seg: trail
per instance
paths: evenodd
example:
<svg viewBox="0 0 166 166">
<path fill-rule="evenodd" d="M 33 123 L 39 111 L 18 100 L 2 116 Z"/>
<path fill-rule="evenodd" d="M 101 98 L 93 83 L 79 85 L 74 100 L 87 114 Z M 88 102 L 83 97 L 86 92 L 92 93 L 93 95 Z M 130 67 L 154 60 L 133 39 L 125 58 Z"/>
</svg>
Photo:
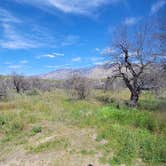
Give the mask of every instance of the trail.
<svg viewBox="0 0 166 166">
<path fill-rule="evenodd" d="M 35 153 L 29 152 L 23 148 L 19 148 L 15 151 L 11 153 L 1 162 L 0 161 L 0 166 L 89 166 L 87 165 L 91 164 L 94 166 L 109 166 L 100 163 L 98 158 L 102 157 L 102 156 L 101 152 L 97 151 L 96 148 L 100 143 L 95 140 L 95 131 L 92 129 L 82 129 L 70 126 L 66 126 L 62 124 L 54 125 L 55 126 L 49 125 L 50 128 L 51 126 L 54 131 L 54 132 L 49 135 L 43 137 L 42 134 L 39 134 L 30 138 L 28 142 L 28 146 L 36 147 L 46 143 L 49 142 L 53 141 L 57 139 L 60 140 L 67 139 L 69 143 L 69 145 L 65 148 L 55 149 L 49 150 L 45 152 Z M 88 151 L 92 151 L 95 153 L 93 154 L 85 154 L 81 152 L 84 150 Z"/>
</svg>

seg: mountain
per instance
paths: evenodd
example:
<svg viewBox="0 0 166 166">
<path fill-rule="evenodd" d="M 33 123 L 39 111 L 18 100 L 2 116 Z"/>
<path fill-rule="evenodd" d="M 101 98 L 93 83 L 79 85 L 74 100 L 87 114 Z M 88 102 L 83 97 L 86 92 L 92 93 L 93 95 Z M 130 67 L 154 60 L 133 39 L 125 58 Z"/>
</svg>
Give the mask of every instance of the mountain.
<svg viewBox="0 0 166 166">
<path fill-rule="evenodd" d="M 99 65 L 89 68 L 72 69 L 59 69 L 49 73 L 38 76 L 43 79 L 49 79 L 62 80 L 70 78 L 72 75 L 77 74 L 81 76 L 86 77 L 92 79 L 99 79 L 106 78 L 106 77 L 111 75 L 114 69 L 113 65 L 107 64 L 103 64 L 105 65 Z"/>
</svg>

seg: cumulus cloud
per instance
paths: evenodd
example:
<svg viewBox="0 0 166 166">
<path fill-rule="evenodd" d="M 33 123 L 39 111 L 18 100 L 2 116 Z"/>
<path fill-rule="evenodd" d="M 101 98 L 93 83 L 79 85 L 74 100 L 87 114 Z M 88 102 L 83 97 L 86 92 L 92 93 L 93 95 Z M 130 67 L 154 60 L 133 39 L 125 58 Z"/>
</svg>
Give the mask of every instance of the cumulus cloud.
<svg viewBox="0 0 166 166">
<path fill-rule="evenodd" d="M 166 5 L 166 1 L 164 0 L 160 0 L 156 2 L 157 3 L 152 4 L 150 13 L 153 14 L 157 13 L 158 11 Z"/>
</svg>

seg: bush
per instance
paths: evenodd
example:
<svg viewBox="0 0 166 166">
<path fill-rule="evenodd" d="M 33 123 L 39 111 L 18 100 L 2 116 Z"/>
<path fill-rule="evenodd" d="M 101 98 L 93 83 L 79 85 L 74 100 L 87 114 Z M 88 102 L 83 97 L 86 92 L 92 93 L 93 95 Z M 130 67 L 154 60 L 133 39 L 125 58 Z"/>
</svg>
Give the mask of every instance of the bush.
<svg viewBox="0 0 166 166">
<path fill-rule="evenodd" d="M 42 130 L 41 126 L 34 126 L 31 131 L 32 135 L 34 135 L 38 133 L 42 132 Z"/>
</svg>

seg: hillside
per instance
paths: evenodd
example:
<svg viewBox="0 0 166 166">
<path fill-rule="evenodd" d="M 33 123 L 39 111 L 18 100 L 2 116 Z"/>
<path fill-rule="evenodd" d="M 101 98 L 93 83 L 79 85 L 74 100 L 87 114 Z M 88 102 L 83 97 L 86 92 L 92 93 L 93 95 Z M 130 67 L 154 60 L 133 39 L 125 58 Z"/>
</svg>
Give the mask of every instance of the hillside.
<svg viewBox="0 0 166 166">
<path fill-rule="evenodd" d="M 113 71 L 113 66 L 109 64 L 105 64 L 103 65 L 99 65 L 92 67 L 88 68 L 72 69 L 62 69 L 56 70 L 52 72 L 38 76 L 43 79 L 50 79 L 61 80 L 69 78 L 74 74 L 77 74 L 82 76 L 85 77 L 93 79 L 99 79 L 106 78 L 106 77 L 111 75 Z"/>
</svg>

